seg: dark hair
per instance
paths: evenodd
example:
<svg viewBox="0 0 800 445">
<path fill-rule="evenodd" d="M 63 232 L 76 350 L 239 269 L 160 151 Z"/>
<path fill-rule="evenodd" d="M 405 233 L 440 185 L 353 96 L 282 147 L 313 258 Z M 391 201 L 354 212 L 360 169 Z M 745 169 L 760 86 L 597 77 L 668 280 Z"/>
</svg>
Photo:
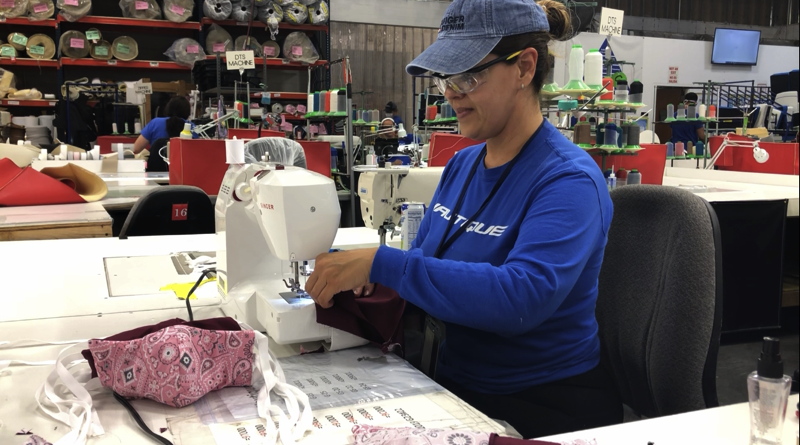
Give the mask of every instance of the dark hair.
<svg viewBox="0 0 800 445">
<path fill-rule="evenodd" d="M 550 32 L 533 32 L 503 37 L 490 53 L 500 56 L 510 54 L 526 48 L 534 48 L 538 54 L 538 58 L 536 70 L 532 84 L 534 93 L 538 95 L 551 68 L 548 55 L 548 43 L 552 40 L 565 41 L 573 35 L 570 12 L 563 3 L 555 0 L 540 0 L 536 3 L 543 8 L 547 16 L 550 28 Z M 515 63 L 517 59 L 513 59 L 507 63 Z"/>
<path fill-rule="evenodd" d="M 697 102 L 698 98 L 698 96 L 697 94 L 693 92 L 690 92 L 685 95 L 684 99 L 693 102 Z"/>
<path fill-rule="evenodd" d="M 391 101 L 386 104 L 385 109 L 384 111 L 387 113 L 399 111 L 397 105 L 393 102 Z"/>
<path fill-rule="evenodd" d="M 185 120 L 189 118 L 191 112 L 190 105 L 189 101 L 185 97 L 181 96 L 176 96 L 171 99 L 165 106 L 164 113 L 166 117 L 179 117 Z"/>
<path fill-rule="evenodd" d="M 183 96 L 175 96 L 166 105 L 164 111 L 167 118 L 166 125 L 166 130 L 170 138 L 171 137 L 178 137 L 183 129 L 187 118 L 189 118 L 191 110 L 189 101 Z"/>
</svg>

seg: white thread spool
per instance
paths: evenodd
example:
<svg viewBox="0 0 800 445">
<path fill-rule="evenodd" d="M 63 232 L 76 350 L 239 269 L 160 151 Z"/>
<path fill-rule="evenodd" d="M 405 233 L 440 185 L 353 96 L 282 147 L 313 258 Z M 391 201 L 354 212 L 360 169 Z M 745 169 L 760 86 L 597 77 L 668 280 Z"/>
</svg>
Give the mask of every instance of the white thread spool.
<svg viewBox="0 0 800 445">
<path fill-rule="evenodd" d="M 115 150 L 117 153 L 119 161 L 120 160 L 124 159 L 124 144 L 120 143 L 116 143 L 115 146 Z"/>
<path fill-rule="evenodd" d="M 244 140 L 239 140 L 235 137 L 232 139 L 225 140 L 226 154 L 226 164 L 245 164 L 244 155 Z"/>
<path fill-rule="evenodd" d="M 583 79 L 584 75 L 584 52 L 581 45 L 573 45 L 570 53 L 569 64 L 569 73 L 570 81 L 579 81 Z"/>
<path fill-rule="evenodd" d="M 601 53 L 596 49 L 592 49 L 585 55 L 585 71 L 584 75 L 585 83 L 592 88 L 596 88 L 598 89 L 602 87 L 602 72 L 603 58 Z"/>
</svg>

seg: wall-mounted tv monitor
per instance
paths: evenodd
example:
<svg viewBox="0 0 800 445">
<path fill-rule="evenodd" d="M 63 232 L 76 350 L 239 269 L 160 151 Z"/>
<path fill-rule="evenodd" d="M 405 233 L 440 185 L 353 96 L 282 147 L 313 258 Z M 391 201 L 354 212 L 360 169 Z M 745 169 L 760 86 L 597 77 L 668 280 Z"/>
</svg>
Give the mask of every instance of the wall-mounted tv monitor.
<svg viewBox="0 0 800 445">
<path fill-rule="evenodd" d="M 757 63 L 761 33 L 757 30 L 732 29 L 726 28 L 716 28 L 714 37 L 711 61 L 714 64 L 743 65 L 756 65 Z"/>
</svg>

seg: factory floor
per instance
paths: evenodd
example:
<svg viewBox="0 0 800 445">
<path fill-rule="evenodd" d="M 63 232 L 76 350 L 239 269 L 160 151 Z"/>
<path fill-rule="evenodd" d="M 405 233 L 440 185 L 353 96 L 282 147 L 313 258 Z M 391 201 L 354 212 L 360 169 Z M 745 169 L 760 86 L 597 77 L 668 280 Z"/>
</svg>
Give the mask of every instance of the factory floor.
<svg viewBox="0 0 800 445">
<path fill-rule="evenodd" d="M 723 335 L 719 351 L 717 367 L 717 391 L 720 405 L 729 405 L 748 401 L 746 382 L 747 375 L 756 369 L 756 364 L 761 348 L 761 339 L 765 336 L 771 336 L 779 338 L 781 342 L 781 352 L 784 364 L 784 374 L 791 376 L 794 371 L 800 367 L 800 309 L 796 306 L 784 308 L 782 312 L 782 321 L 780 329 L 755 333 Z"/>
</svg>

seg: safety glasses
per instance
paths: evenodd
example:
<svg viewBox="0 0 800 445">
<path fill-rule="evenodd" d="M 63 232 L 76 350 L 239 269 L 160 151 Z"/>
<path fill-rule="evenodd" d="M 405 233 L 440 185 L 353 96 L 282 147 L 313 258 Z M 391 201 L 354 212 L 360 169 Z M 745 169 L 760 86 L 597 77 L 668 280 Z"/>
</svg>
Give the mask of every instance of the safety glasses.
<svg viewBox="0 0 800 445">
<path fill-rule="evenodd" d="M 473 91 L 485 82 L 489 67 L 501 62 L 509 61 L 517 57 L 522 52 L 521 50 L 508 55 L 499 57 L 481 65 L 475 67 L 463 73 L 444 77 L 435 74 L 433 78 L 434 83 L 438 88 L 441 94 L 444 95 L 448 87 L 458 94 L 466 94 Z"/>
</svg>

